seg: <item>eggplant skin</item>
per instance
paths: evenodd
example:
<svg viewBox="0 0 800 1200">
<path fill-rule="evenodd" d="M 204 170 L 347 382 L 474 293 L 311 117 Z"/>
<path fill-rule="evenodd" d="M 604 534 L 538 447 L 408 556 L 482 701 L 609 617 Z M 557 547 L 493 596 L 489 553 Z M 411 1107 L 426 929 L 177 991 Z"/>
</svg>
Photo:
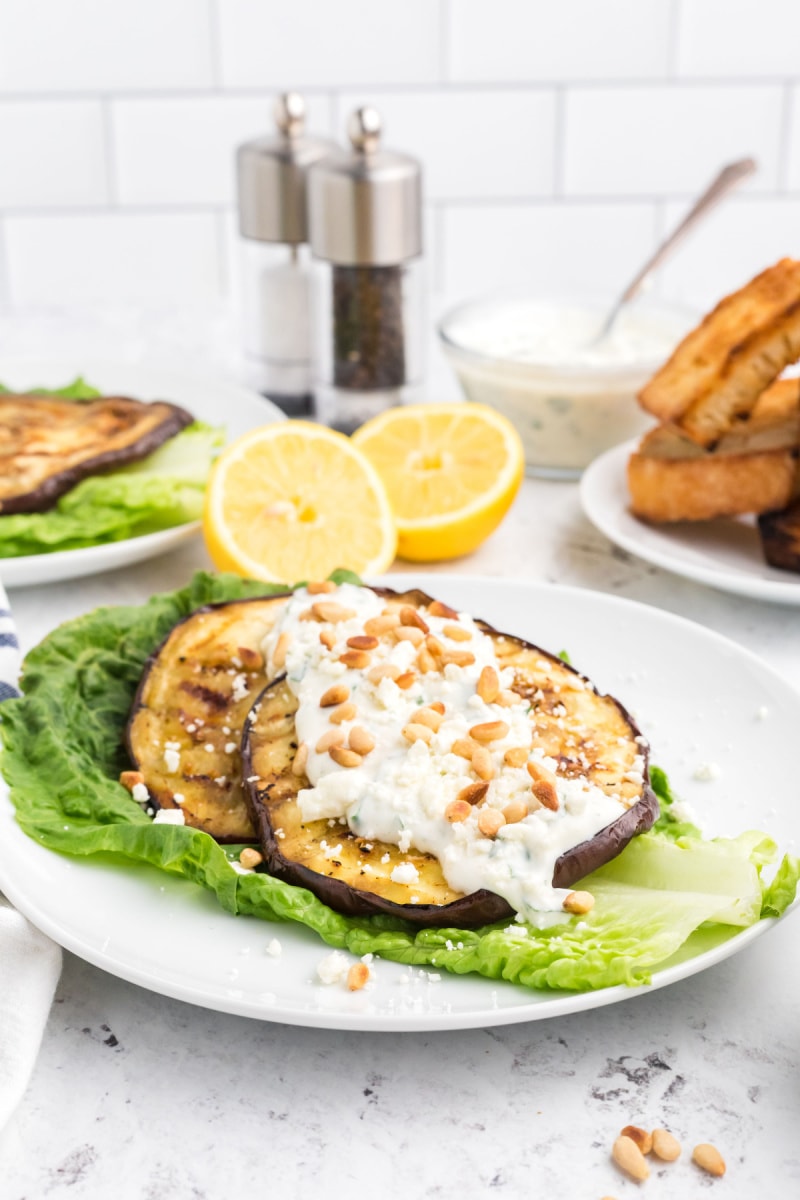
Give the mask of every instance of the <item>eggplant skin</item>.
<svg viewBox="0 0 800 1200">
<path fill-rule="evenodd" d="M 401 854 L 396 846 L 358 837 L 344 825 L 329 826 L 327 820 L 303 823 L 296 800 L 298 791 L 311 785 L 305 776 L 295 777 L 291 768 L 297 744 L 294 720 L 298 702 L 282 676 L 265 686 L 245 722 L 242 740 L 244 792 L 264 857 L 264 870 L 289 883 L 306 888 L 330 907 L 349 916 L 389 915 L 423 927 L 453 928 L 482 926 L 514 916 L 506 900 L 484 889 L 466 896 L 450 888 L 435 857 L 413 851 Z M 578 763 L 560 753 L 558 740 L 562 735 L 563 706 L 573 705 L 578 718 L 585 722 L 587 711 L 596 713 L 592 740 L 581 750 L 591 764 L 587 772 L 598 786 L 625 795 L 630 805 L 619 818 L 592 837 L 570 849 L 556 861 L 552 883 L 557 887 L 570 887 L 621 852 L 633 836 L 651 827 L 659 815 L 658 801 L 648 782 L 646 746 L 639 743 L 640 732 L 627 711 L 612 697 L 600 695 L 576 670 L 541 649 L 480 622 L 483 630 L 493 637 L 500 662 L 518 669 L 514 689 L 530 698 L 534 714 L 534 743 L 559 760 L 562 773 L 578 773 Z M 644 785 L 640 788 L 621 781 L 634 755 L 645 757 Z M 409 860 L 416 866 L 419 878 L 411 887 L 391 881 L 393 867 Z M 429 605 L 431 598 L 416 590 L 399 595 L 386 589 L 374 589 L 384 596 L 420 607 Z M 589 686 L 575 688 L 563 687 L 575 676 Z M 608 770 L 607 758 L 616 754 L 615 769 Z M 412 889 L 419 903 L 408 903 Z"/>
<path fill-rule="evenodd" d="M 182 808 L 186 824 L 205 831 L 220 842 L 252 842 L 256 839 L 241 785 L 240 733 L 254 698 L 266 682 L 260 644 L 286 602 L 287 593 L 204 606 L 179 622 L 146 661 L 124 735 L 132 766 L 143 774 L 153 808 Z M 178 755 L 178 770 L 169 771 L 165 753 L 169 743 Z"/>
<path fill-rule="evenodd" d="M 762 549 L 766 562 L 776 568 L 797 573 L 800 572 L 800 499 L 786 509 L 763 514 L 758 519 L 758 526 Z"/>
<path fill-rule="evenodd" d="M 85 402 L 65 401 L 50 396 L 0 395 L 0 514 L 45 512 L 53 507 L 60 497 L 86 477 L 145 458 L 195 420 L 190 413 L 175 405 L 160 401 L 147 403 L 125 397 L 105 397 Z"/>
</svg>

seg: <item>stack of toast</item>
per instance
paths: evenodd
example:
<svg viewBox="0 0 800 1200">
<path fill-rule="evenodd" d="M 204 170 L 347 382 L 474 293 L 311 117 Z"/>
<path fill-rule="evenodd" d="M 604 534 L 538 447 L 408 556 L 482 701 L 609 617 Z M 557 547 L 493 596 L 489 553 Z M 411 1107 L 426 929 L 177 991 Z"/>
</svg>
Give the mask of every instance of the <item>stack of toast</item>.
<svg viewBox="0 0 800 1200">
<path fill-rule="evenodd" d="M 673 354 L 639 394 L 639 403 L 661 422 L 646 434 L 628 464 L 628 481 L 634 515 L 651 522 L 695 521 L 757 513 L 765 555 L 771 564 L 800 572 L 800 378 L 778 378 L 784 370 L 800 359 L 800 262 L 785 258 L 722 301 L 678 346 Z"/>
</svg>

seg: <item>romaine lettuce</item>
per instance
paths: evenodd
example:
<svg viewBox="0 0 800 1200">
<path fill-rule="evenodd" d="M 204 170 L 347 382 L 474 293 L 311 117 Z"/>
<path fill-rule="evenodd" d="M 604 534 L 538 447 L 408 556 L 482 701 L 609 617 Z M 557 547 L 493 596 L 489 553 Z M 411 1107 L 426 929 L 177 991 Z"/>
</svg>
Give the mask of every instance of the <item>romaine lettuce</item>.
<svg viewBox="0 0 800 1200">
<path fill-rule="evenodd" d="M 329 909 L 309 892 L 260 873 L 240 875 L 229 864 L 237 848 L 219 846 L 207 835 L 191 828 L 153 824 L 116 780 L 127 764 L 121 736 L 145 658 L 178 621 L 203 603 L 265 594 L 278 589 L 232 577 L 199 573 L 183 591 L 157 596 L 141 607 L 99 609 L 54 631 L 26 658 L 22 698 L 2 705 L 3 769 L 22 829 L 46 847 L 78 856 L 110 852 L 129 860 L 150 863 L 213 891 L 224 909 L 272 920 L 301 922 L 332 946 L 412 964 L 512 981 L 529 987 L 583 990 L 650 981 L 652 970 L 691 946 L 719 941 L 763 917 L 779 916 L 792 902 L 800 873 L 800 861 L 786 857 L 769 887 L 761 882 L 761 867 L 776 856 L 774 844 L 762 834 L 747 833 L 735 839 L 702 840 L 695 828 L 669 818 L 673 801 L 662 771 L 652 771 L 663 809 L 660 827 L 635 839 L 620 856 L 580 883 L 596 897 L 595 909 L 583 917 L 567 917 L 543 930 L 514 923 L 475 930 L 417 929 L 391 917 L 347 918 Z"/>
</svg>

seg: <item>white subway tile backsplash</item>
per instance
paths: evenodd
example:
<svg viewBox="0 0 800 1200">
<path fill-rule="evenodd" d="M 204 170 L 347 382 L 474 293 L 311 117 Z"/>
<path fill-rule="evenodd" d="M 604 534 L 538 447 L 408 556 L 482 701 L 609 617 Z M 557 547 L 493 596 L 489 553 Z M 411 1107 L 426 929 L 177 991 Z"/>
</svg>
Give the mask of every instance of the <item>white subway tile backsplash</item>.
<svg viewBox="0 0 800 1200">
<path fill-rule="evenodd" d="M 768 191 L 777 187 L 783 95 L 780 87 L 753 85 L 748 87 L 687 85 L 572 89 L 566 96 L 564 180 L 567 196 L 678 195 L 700 191 L 726 161 L 753 155 L 759 162 L 759 173 L 749 188 Z"/>
<path fill-rule="evenodd" d="M 117 194 L 121 204 L 152 205 L 225 205 L 235 202 L 235 149 L 240 142 L 276 132 L 272 114 L 273 97 L 236 98 L 217 95 L 213 97 L 117 100 L 112 106 Z M 331 103 L 325 95 L 308 96 L 307 129 L 325 135 L 331 132 Z"/>
<path fill-rule="evenodd" d="M 214 214 L 108 214 L 7 217 L 5 223 L 10 297 L 13 305 L 62 305 L 101 301 L 137 301 L 155 304 L 170 301 L 196 302 L 220 294 L 220 265 L 216 223 Z"/>
<path fill-rule="evenodd" d="M 382 114 L 385 145 L 420 157 L 424 166 L 425 194 L 431 199 L 519 198 L 552 195 L 554 187 L 555 135 L 555 91 L 492 90 L 454 90 L 442 91 L 343 93 L 340 97 L 341 134 L 344 138 L 346 116 L 361 103 L 373 104 Z"/>
<path fill-rule="evenodd" d="M 213 71 L 209 0 L 4 0 L 0 6 L 0 91 L 25 93 L 145 90 L 175 90 L 212 85 Z"/>
<path fill-rule="evenodd" d="M 265 87 L 342 86 L 434 82 L 439 78 L 440 48 L 439 0 L 392 0 L 377 4 L 369 0 L 290 0 L 218 0 L 223 84 L 228 87 Z"/>
<path fill-rule="evenodd" d="M 663 268 L 657 285 L 662 294 L 691 303 L 706 310 L 729 292 L 743 285 L 754 275 L 785 256 L 800 258 L 800 198 L 771 199 L 751 197 L 731 198 L 685 244 L 679 253 Z M 670 202 L 665 213 L 667 228 L 677 224 L 686 211 L 686 203 Z"/>
<path fill-rule="evenodd" d="M 748 78 L 752 77 L 796 76 L 798 72 L 798 43 L 800 39 L 800 5 L 794 0 L 685 0 L 679 8 L 677 70 L 683 76 Z"/>
<path fill-rule="evenodd" d="M 668 67 L 671 0 L 525 0 L 452 0 L 449 6 L 450 44 L 448 78 L 457 81 L 492 81 L 535 82 L 545 80 L 646 79 L 666 76 Z"/>
<path fill-rule="evenodd" d="M 633 202 L 616 204 L 554 203 L 508 205 L 446 206 L 443 215 L 443 290 L 451 302 L 506 288 L 519 289 L 533 295 L 611 295 L 619 291 L 654 246 L 655 210 L 651 203 Z"/>
<path fill-rule="evenodd" d="M 108 201 L 102 105 L 99 101 L 6 101 L 0 101 L 0 206 L 9 208 L 102 205 Z"/>
</svg>

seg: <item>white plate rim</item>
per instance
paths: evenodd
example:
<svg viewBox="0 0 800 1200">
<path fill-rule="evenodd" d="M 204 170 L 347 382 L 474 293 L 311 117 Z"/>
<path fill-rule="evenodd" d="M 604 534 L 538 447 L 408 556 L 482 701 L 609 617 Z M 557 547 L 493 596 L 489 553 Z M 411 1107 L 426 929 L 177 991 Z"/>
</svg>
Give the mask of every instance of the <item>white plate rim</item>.
<svg viewBox="0 0 800 1200">
<path fill-rule="evenodd" d="M 0 356 L 0 370 L 4 382 L 9 380 L 17 386 L 38 386 L 81 375 L 91 383 L 128 376 L 135 381 L 119 389 L 124 392 L 150 389 L 168 399 L 170 390 L 219 390 L 221 406 L 228 398 L 260 415 L 263 424 L 286 418 L 277 406 L 251 389 L 212 370 L 202 373 L 138 359 L 109 359 L 74 353 L 51 357 L 20 356 Z M 14 588 L 64 580 L 108 571 L 158 556 L 196 535 L 202 524 L 196 520 L 151 533 L 93 546 L 10 558 L 0 557 L 0 576 L 7 587 Z M 176 402 L 188 405 L 189 401 L 184 398 Z M 199 418 L 210 421 L 207 415 Z"/>
<path fill-rule="evenodd" d="M 625 478 L 625 463 L 638 444 L 633 440 L 613 447 L 592 462 L 581 478 L 579 490 L 583 511 L 592 524 L 611 541 L 637 558 L 677 575 L 722 591 L 752 599 L 790 606 L 800 605 L 800 581 L 756 578 L 720 567 L 704 567 L 671 554 L 631 535 L 620 527 L 619 520 L 623 514 L 628 515 L 627 509 L 618 502 L 614 485 Z"/>
<path fill-rule="evenodd" d="M 431 1032 L 485 1027 L 548 1019 L 625 1001 L 670 985 L 712 967 L 744 949 L 800 907 L 800 896 L 781 918 L 760 921 L 715 947 L 653 974 L 651 984 L 634 987 L 620 986 L 580 993 L 557 993 L 554 997 L 503 1009 L 488 1004 L 451 1013 L 427 1012 L 420 1015 L 392 1015 L 310 1010 L 272 1004 L 267 1008 L 253 1002 L 220 995 L 165 977 L 156 978 L 154 974 L 97 947 L 79 930 L 65 928 L 49 908 L 28 893 L 3 858 L 4 839 L 0 837 L 0 890 L 34 925 L 66 949 L 107 972 L 159 994 L 213 1010 L 279 1023 L 307 1027 L 369 1032 Z M 800 712 L 800 696 L 782 676 L 752 652 L 711 629 L 671 613 L 621 597 L 565 585 L 488 579 L 480 576 L 431 576 L 423 574 L 383 576 L 371 582 L 400 587 L 418 586 L 434 593 L 437 586 L 510 588 L 520 593 L 578 596 L 617 610 L 634 609 L 646 619 L 677 630 L 687 629 L 751 666 L 792 697 Z M 26 845 L 31 842 L 15 823 L 6 783 L 0 775 L 0 822 Z M 495 988 L 514 987 L 484 978 L 488 999 Z M 285 938 L 292 925 L 269 926 Z M 319 940 L 320 956 L 329 949 Z M 52 854 L 34 844 L 37 853 Z M 83 861 L 78 858 L 68 860 L 78 866 Z M 443 971 L 443 983 L 450 977 Z"/>
</svg>

